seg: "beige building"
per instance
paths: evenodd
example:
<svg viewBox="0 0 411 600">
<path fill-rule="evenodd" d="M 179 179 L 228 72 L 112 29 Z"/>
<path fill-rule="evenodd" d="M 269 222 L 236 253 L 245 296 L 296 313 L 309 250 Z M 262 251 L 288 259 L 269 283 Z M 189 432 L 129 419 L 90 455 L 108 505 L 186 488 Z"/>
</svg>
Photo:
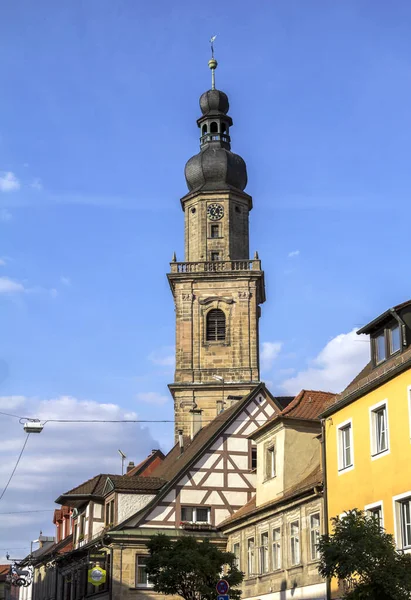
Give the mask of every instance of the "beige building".
<svg viewBox="0 0 411 600">
<path fill-rule="evenodd" d="M 256 494 L 250 502 L 223 523 L 220 528 L 228 537 L 228 549 L 236 554 L 239 567 L 245 574 L 242 599 L 285 600 L 291 599 L 320 600 L 326 599 L 326 585 L 318 573 L 318 553 L 316 545 L 324 527 L 323 512 L 323 486 L 319 437 L 322 430 L 318 415 L 332 395 L 313 391 L 302 391 L 285 409 L 251 435 L 256 444 L 257 452 L 257 481 Z"/>
</svg>

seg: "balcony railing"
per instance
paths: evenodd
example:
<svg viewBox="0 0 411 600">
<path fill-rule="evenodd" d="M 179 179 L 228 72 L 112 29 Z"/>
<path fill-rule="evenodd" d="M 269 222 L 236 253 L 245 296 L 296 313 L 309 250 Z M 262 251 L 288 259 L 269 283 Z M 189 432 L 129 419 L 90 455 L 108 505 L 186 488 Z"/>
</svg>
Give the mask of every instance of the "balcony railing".
<svg viewBox="0 0 411 600">
<path fill-rule="evenodd" d="M 171 273 L 197 273 L 201 272 L 208 273 L 235 271 L 261 271 L 261 260 L 252 260 L 209 261 L 187 262 L 170 262 L 171 269 Z"/>
</svg>

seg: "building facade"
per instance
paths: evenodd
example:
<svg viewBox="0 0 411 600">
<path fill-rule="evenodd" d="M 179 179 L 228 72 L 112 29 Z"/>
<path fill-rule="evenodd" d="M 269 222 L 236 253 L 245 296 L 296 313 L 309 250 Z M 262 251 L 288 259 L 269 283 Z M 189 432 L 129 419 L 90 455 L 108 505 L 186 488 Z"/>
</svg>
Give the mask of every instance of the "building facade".
<svg viewBox="0 0 411 600">
<path fill-rule="evenodd" d="M 411 552 L 411 438 L 411 300 L 386 311 L 363 328 L 357 333 L 370 335 L 370 361 L 343 393 L 336 396 L 323 414 L 326 451 L 328 502 L 328 511 L 330 518 L 342 515 L 346 510 L 357 508 L 378 516 L 382 527 L 394 536 L 398 549 L 405 552 Z M 342 590 L 337 581 L 332 583 L 332 597 L 339 597 Z"/>
</svg>

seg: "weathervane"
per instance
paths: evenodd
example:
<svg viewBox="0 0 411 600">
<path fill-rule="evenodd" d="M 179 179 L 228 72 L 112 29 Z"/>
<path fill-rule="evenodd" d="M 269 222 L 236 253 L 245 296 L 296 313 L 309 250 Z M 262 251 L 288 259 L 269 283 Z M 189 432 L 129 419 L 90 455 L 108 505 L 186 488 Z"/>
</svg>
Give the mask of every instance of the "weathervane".
<svg viewBox="0 0 411 600">
<path fill-rule="evenodd" d="M 213 35 L 210 40 L 211 48 L 211 58 L 208 63 L 210 70 L 211 68 L 212 74 L 212 90 L 216 89 L 215 88 L 215 68 L 216 70 L 218 64 L 216 59 L 214 57 L 214 42 L 217 36 L 218 35 Z"/>
</svg>

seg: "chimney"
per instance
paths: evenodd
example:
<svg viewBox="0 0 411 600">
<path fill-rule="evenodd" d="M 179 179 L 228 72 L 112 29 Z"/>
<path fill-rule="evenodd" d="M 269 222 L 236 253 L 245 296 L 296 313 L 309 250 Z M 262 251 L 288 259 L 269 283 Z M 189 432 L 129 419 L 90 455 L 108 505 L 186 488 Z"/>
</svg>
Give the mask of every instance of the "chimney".
<svg viewBox="0 0 411 600">
<path fill-rule="evenodd" d="M 158 452 L 158 449 L 152 449 L 152 454 L 156 454 L 154 453 Z"/>
<path fill-rule="evenodd" d="M 194 410 L 190 411 L 192 414 L 192 416 L 191 439 L 193 439 L 196 434 L 201 430 L 202 426 L 202 410 Z"/>
<path fill-rule="evenodd" d="M 135 465 L 133 461 L 129 461 L 129 463 L 127 467 L 127 471 L 126 471 L 127 473 L 134 468 Z"/>
<path fill-rule="evenodd" d="M 183 453 L 184 449 L 184 443 L 183 434 L 183 430 L 179 430 L 178 433 L 178 437 L 180 450 L 180 454 Z"/>
</svg>

